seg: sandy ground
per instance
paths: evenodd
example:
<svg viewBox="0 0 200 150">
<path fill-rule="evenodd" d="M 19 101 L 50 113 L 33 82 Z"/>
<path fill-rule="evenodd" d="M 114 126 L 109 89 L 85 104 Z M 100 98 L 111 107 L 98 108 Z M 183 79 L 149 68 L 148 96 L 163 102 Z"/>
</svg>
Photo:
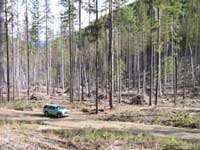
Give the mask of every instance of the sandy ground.
<svg viewBox="0 0 200 150">
<path fill-rule="evenodd" d="M 57 119 L 59 118 L 53 118 L 43 117 L 42 109 L 38 109 L 33 111 L 18 111 L 11 108 L 0 108 L 0 150 L 38 150 L 42 149 L 49 150 L 65 150 L 70 148 L 70 150 L 77 149 L 72 144 L 65 140 L 55 135 L 43 134 L 46 130 L 69 129 L 80 129 L 85 128 L 108 129 L 124 131 L 129 131 L 135 133 L 146 133 L 157 136 L 166 137 L 172 136 L 177 138 L 194 142 L 200 143 L 200 129 L 188 129 L 156 125 L 150 125 L 130 122 L 114 121 L 110 121 L 98 120 L 108 115 L 110 115 L 126 111 L 132 111 L 130 110 L 139 111 L 142 109 L 154 109 L 154 107 L 142 106 L 136 106 L 121 104 L 115 104 L 114 110 L 109 110 L 107 102 L 101 102 L 100 108 L 105 111 L 97 115 L 96 114 L 84 113 L 81 110 L 86 107 L 90 111 L 94 109 L 94 103 L 88 102 L 87 105 L 70 105 L 64 101 L 60 100 L 56 100 L 56 103 L 60 104 L 64 104 L 70 108 L 73 113 L 68 117 Z M 187 108 L 181 107 L 161 107 L 160 105 L 159 109 L 180 110 L 196 111 L 200 112 L 200 109 L 188 106 Z M 4 125 L 1 125 L 1 122 L 4 122 Z M 108 150 L 113 150 L 112 148 L 108 148 Z"/>
</svg>

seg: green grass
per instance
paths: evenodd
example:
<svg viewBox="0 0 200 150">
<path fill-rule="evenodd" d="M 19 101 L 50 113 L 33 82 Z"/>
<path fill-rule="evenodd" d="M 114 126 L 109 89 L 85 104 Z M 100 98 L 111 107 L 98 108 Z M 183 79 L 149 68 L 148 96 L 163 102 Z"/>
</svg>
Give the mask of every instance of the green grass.
<svg viewBox="0 0 200 150">
<path fill-rule="evenodd" d="M 177 114 L 177 115 L 173 117 L 174 126 L 181 127 L 189 127 L 189 128 L 195 125 L 195 121 L 193 117 L 191 115 L 187 114 Z"/>
<path fill-rule="evenodd" d="M 138 146 L 144 148 L 154 148 L 158 145 L 159 149 L 168 150 L 186 150 L 184 149 L 191 150 L 199 150 L 200 146 L 199 144 L 195 144 L 181 140 L 179 140 L 173 137 L 168 137 L 168 138 L 152 136 L 147 134 L 139 133 L 141 134 L 132 134 L 132 133 L 128 131 L 120 132 L 122 131 L 117 131 L 100 129 L 84 128 L 86 129 L 76 130 L 62 130 L 54 131 L 54 134 L 59 135 L 59 136 L 68 140 L 73 141 L 73 143 L 80 143 L 84 144 L 85 143 L 89 143 L 95 145 L 96 142 L 106 143 L 101 146 L 105 146 L 114 143 L 114 141 L 121 141 L 121 147 L 125 149 L 136 148 L 133 146 Z"/>
<path fill-rule="evenodd" d="M 133 137 L 131 133 L 127 132 L 115 132 L 104 130 L 98 130 L 90 128 L 86 128 L 82 130 L 64 130 L 55 131 L 55 133 L 65 138 L 72 138 L 77 142 L 94 142 L 104 140 L 125 140 L 129 142 L 133 140 Z"/>
</svg>

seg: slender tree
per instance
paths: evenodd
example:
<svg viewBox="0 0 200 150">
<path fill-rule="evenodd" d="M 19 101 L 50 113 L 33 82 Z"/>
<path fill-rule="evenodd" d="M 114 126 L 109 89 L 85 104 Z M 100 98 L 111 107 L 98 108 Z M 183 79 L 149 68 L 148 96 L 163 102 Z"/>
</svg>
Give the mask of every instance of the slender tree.
<svg viewBox="0 0 200 150">
<path fill-rule="evenodd" d="M 45 42 L 46 56 L 46 87 L 47 95 L 49 95 L 50 89 L 50 77 L 49 62 L 49 55 L 48 40 L 48 25 L 49 13 L 48 15 L 49 11 L 49 0 L 45 0 L 45 32 L 46 40 L 45 38 L 46 44 Z"/>
<path fill-rule="evenodd" d="M 83 56 L 82 41 L 82 30 L 81 32 L 82 28 L 81 30 L 82 21 L 81 23 L 82 19 L 81 17 L 82 11 L 82 0 L 79 0 L 79 43 L 80 57 L 80 68 L 81 82 L 81 101 L 85 100 L 84 99 L 84 86 L 83 71 Z"/>
<path fill-rule="evenodd" d="M 0 0 L 0 98 L 1 100 L 3 95 L 2 94 L 3 86 L 5 82 L 4 75 L 3 60 L 3 50 L 2 46 L 3 40 L 3 33 L 2 35 L 3 31 L 3 27 L 4 21 L 3 12 L 4 0 Z"/>
<path fill-rule="evenodd" d="M 27 59 L 27 99 L 31 98 L 30 97 L 30 54 L 29 39 L 29 25 L 28 10 L 28 0 L 26 0 L 25 3 L 25 15 L 26 29 L 26 45 Z"/>
<path fill-rule="evenodd" d="M 98 78 L 99 70 L 98 66 L 99 68 L 98 64 L 99 66 L 98 62 L 99 58 L 99 46 L 98 39 L 99 41 L 98 36 L 98 18 L 99 20 L 98 15 L 98 0 L 96 0 L 96 19 L 95 24 L 96 22 L 95 27 L 96 25 L 96 31 L 95 36 L 96 34 L 96 40 L 95 38 L 96 42 L 96 114 L 98 114 L 98 97 L 99 83 Z"/>
<path fill-rule="evenodd" d="M 108 69 L 109 73 L 108 72 L 109 76 L 108 78 L 109 84 L 109 101 L 110 109 L 114 108 L 113 107 L 113 59 L 112 48 L 113 40 L 112 42 L 113 38 L 112 40 L 113 36 L 113 17 L 112 0 L 109 0 L 109 48 L 108 57 L 109 71 Z"/>
<path fill-rule="evenodd" d="M 8 27 L 8 10 L 7 6 L 8 4 L 7 0 L 5 0 L 5 21 L 6 35 L 6 47 L 7 61 L 7 101 L 11 100 L 10 99 L 10 64 L 9 49 L 9 42 Z"/>
</svg>

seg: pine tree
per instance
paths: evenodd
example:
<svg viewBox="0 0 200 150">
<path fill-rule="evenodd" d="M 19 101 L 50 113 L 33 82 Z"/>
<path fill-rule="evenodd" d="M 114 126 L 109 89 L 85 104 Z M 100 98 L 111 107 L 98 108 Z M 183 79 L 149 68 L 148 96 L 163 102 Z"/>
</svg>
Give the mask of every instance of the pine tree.
<svg viewBox="0 0 200 150">
<path fill-rule="evenodd" d="M 45 41 L 46 56 L 46 87 L 47 95 L 49 95 L 50 91 L 50 70 L 49 65 L 50 67 L 49 61 L 50 63 L 49 56 L 49 50 L 48 45 L 49 47 L 48 43 L 49 45 L 48 40 L 49 40 L 48 33 L 49 30 L 48 29 L 49 17 L 50 19 L 49 15 L 50 11 L 49 2 L 49 0 L 45 0 L 45 34 L 46 38 L 45 36 L 46 40 L 45 38 L 46 43 Z"/>
<path fill-rule="evenodd" d="M 41 54 L 39 46 L 40 46 L 40 34 L 39 34 L 41 30 L 40 27 L 41 29 L 41 21 L 43 21 L 40 14 L 40 4 L 39 0 L 33 0 L 31 4 L 32 4 L 31 11 L 32 19 L 30 35 L 31 41 L 31 48 L 33 51 L 35 55 L 37 55 L 36 59 L 35 60 L 34 64 L 38 64 L 39 62 L 39 65 L 34 65 L 33 74 L 34 78 L 33 76 L 34 85 L 38 85 L 39 83 L 40 77 L 39 79 L 40 66 Z"/>
<path fill-rule="evenodd" d="M 69 50 L 70 66 L 70 102 L 74 103 L 74 66 L 75 68 L 74 61 L 75 61 L 74 58 L 74 54 L 72 49 L 73 47 L 73 22 L 76 16 L 75 12 L 76 10 L 75 8 L 72 0 L 62 0 L 61 2 L 62 6 L 66 9 L 62 12 L 61 17 L 62 21 L 66 26 L 64 27 L 68 27 L 68 40 Z"/>
</svg>

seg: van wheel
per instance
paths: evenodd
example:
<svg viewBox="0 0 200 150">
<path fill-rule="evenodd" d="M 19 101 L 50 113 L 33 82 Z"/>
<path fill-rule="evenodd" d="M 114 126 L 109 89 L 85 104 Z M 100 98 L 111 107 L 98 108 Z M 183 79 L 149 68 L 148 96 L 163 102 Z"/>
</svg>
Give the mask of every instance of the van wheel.
<svg viewBox="0 0 200 150">
<path fill-rule="evenodd" d="M 59 118 L 61 118 L 61 113 L 58 113 L 57 116 Z"/>
<path fill-rule="evenodd" d="M 48 117 L 49 115 L 47 111 L 45 111 L 45 116 Z"/>
</svg>

